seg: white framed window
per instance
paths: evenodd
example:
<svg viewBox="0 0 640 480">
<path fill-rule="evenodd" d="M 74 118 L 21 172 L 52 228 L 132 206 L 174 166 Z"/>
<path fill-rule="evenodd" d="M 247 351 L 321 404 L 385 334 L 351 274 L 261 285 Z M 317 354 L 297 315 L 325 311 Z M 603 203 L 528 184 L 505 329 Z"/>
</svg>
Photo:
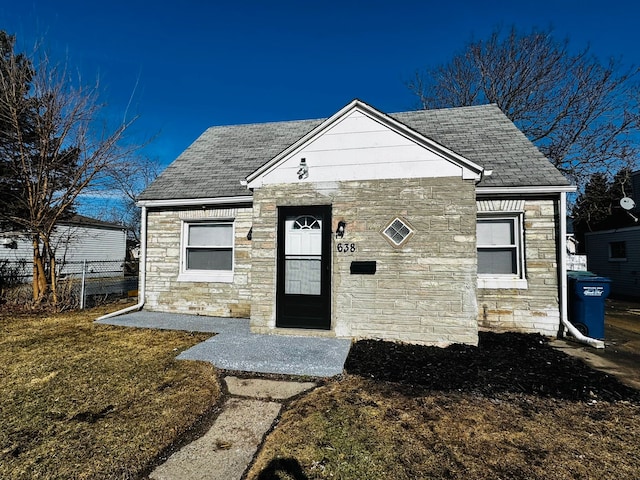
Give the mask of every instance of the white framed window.
<svg viewBox="0 0 640 480">
<path fill-rule="evenodd" d="M 526 288 L 527 284 L 524 272 L 524 261 L 522 215 L 516 214 L 514 215 L 486 216 L 479 216 L 477 220 L 477 250 L 478 272 L 478 287 L 483 288 Z"/>
<path fill-rule="evenodd" d="M 401 247 L 409 240 L 414 233 L 413 228 L 405 221 L 397 217 L 396 217 L 381 231 L 386 240 L 394 247 Z"/>
<path fill-rule="evenodd" d="M 178 281 L 233 282 L 234 248 L 234 222 L 229 220 L 223 221 L 213 221 L 183 222 L 181 248 L 181 269 Z"/>
</svg>

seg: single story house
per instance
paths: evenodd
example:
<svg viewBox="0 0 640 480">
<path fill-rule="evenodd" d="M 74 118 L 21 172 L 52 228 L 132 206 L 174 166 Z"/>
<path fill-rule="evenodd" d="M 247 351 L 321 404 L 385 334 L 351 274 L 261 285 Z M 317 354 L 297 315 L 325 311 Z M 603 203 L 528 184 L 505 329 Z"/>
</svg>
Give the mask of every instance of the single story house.
<svg viewBox="0 0 640 480">
<path fill-rule="evenodd" d="M 557 335 L 566 316 L 565 245 L 566 193 L 576 190 L 495 105 L 488 105 L 386 114 L 356 99 L 326 119 L 210 127 L 141 194 L 138 203 L 143 209 L 140 299 L 148 310 L 228 317 L 249 317 L 252 332 L 388 339 L 424 344 L 477 343 L 479 328 Z"/>
<path fill-rule="evenodd" d="M 61 276 L 68 276 L 81 275 L 83 261 L 96 262 L 108 262 L 108 266 L 96 268 L 92 276 L 110 277 L 123 276 L 127 234 L 125 227 L 121 225 L 92 218 L 83 215 L 75 214 L 69 218 L 61 221 L 57 224 L 51 236 L 52 244 Z M 24 273 L 25 281 L 30 281 L 32 273 L 31 268 L 33 261 L 33 248 L 31 239 L 21 231 L 0 232 L 0 260 L 16 265 L 21 263 L 27 266 Z"/>
</svg>

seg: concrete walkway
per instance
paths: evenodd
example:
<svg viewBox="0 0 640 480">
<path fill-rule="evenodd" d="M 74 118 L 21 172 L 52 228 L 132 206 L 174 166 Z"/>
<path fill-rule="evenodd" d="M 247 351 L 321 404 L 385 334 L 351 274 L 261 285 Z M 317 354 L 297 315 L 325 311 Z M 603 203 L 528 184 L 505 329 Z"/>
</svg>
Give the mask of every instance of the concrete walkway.
<svg viewBox="0 0 640 480">
<path fill-rule="evenodd" d="M 177 359 L 208 361 L 219 369 L 235 371 L 317 377 L 341 375 L 351 344 L 349 339 L 254 334 L 250 332 L 248 319 L 235 319 L 139 311 L 98 321 L 98 323 L 141 328 L 151 328 L 216 333 L 210 338 L 181 353 Z M 279 381 L 253 378 L 248 380 L 226 375 L 224 380 L 229 396 L 221 407 L 221 412 L 207 433 L 176 452 L 152 472 L 149 478 L 156 480 L 229 480 L 240 479 L 255 455 L 265 436 L 279 416 L 283 402 L 315 387 L 314 382 Z"/>
<path fill-rule="evenodd" d="M 251 334 L 248 319 L 232 319 L 168 314 L 142 311 L 108 319 L 98 323 L 144 328 L 155 328 L 217 333 L 217 335 L 181 353 L 177 358 L 208 361 L 221 369 L 249 372 L 272 373 L 316 377 L 334 376 L 341 373 L 352 342 L 344 339 Z M 229 394 L 222 406 L 221 412 L 207 433 L 173 454 L 150 474 L 149 478 L 156 480 L 232 480 L 241 479 L 258 450 L 266 434 L 270 431 L 280 414 L 282 403 L 315 387 L 314 382 L 278 381 L 254 378 L 244 379 L 233 376 L 225 376 L 224 381 Z M 620 369 L 614 364 L 595 363 L 591 352 L 580 349 L 574 344 L 556 340 L 553 346 L 584 359 L 596 368 L 620 375 Z"/>
<path fill-rule="evenodd" d="M 316 377 L 328 377 L 341 374 L 351 345 L 351 339 L 282 335 L 259 335 L 250 332 L 248 319 L 212 317 L 151 312 L 144 310 L 98 321 L 98 323 L 143 328 L 152 328 L 217 333 L 213 337 L 181 353 L 177 359 L 206 361 L 223 370 Z"/>
<path fill-rule="evenodd" d="M 606 350 L 611 348 L 608 344 L 605 348 L 605 351 L 599 350 L 566 340 L 555 339 L 549 344 L 553 347 L 570 355 L 580 359 L 592 368 L 603 372 L 615 377 L 623 383 L 640 391 L 640 369 L 638 369 L 637 356 L 635 362 L 630 365 L 625 364 L 620 357 L 620 355 L 612 354 Z"/>
<path fill-rule="evenodd" d="M 241 379 L 229 375 L 224 380 L 230 396 L 223 405 L 222 412 L 206 434 L 175 453 L 153 471 L 149 478 L 156 480 L 233 480 L 241 478 L 254 456 L 265 435 L 271 428 L 278 416 L 282 407 L 281 402 L 314 388 L 315 384 L 311 382 L 294 382 L 257 379 Z"/>
</svg>

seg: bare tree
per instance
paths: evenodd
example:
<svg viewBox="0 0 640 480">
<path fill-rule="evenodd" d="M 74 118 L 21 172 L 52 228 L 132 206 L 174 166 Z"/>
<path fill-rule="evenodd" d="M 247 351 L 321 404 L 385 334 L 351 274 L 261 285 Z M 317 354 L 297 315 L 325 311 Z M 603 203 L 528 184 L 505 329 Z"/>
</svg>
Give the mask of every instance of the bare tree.
<svg viewBox="0 0 640 480">
<path fill-rule="evenodd" d="M 633 137 L 640 128 L 638 74 L 640 70 L 635 67 L 625 68 L 619 60 L 612 59 L 603 64 L 586 48 L 576 53 L 571 51 L 567 40 L 557 41 L 550 30 L 534 30 L 527 34 L 520 33 L 513 27 L 504 35 L 500 28 L 496 29 L 486 41 L 472 41 L 448 63 L 423 73 L 418 72 L 408 86 L 418 96 L 421 108 L 435 108 L 494 103 L 508 116 L 557 168 L 582 185 L 589 175 L 596 171 L 614 172 L 636 161 L 640 149 Z"/>
<path fill-rule="evenodd" d="M 3 129 L 0 144 L 1 184 L 4 207 L 0 213 L 1 222 L 28 234 L 34 247 L 33 300 L 40 303 L 50 290 L 53 303 L 57 303 L 56 282 L 56 261 L 51 239 L 52 232 L 58 222 L 73 213 L 78 197 L 87 189 L 106 181 L 108 171 L 117 171 L 131 154 L 132 146 L 124 147 L 122 142 L 126 131 L 133 121 L 125 119 L 113 129 L 98 122 L 102 106 L 98 101 L 99 85 L 88 87 L 70 75 L 65 67 L 52 63 L 40 47 L 28 56 L 14 53 L 15 38 L 0 31 L 0 123 Z"/>
<path fill-rule="evenodd" d="M 136 205 L 137 197 L 161 172 L 162 166 L 158 159 L 138 156 L 130 158 L 124 165 L 119 165 L 114 169 L 109 169 L 109 182 L 108 187 L 111 194 L 116 194 L 118 198 L 118 205 L 110 211 L 104 219 L 122 224 L 127 228 L 128 238 L 134 242 L 139 242 L 141 213 Z"/>
</svg>

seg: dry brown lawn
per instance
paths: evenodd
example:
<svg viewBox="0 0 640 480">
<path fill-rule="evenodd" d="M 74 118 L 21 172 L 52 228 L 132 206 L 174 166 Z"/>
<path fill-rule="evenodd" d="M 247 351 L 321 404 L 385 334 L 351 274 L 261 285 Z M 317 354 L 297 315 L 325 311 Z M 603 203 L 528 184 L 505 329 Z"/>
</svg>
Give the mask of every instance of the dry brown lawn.
<svg viewBox="0 0 640 480">
<path fill-rule="evenodd" d="M 268 438 L 247 479 L 369 479 L 466 479 L 506 480 L 555 479 L 640 479 L 640 407 L 624 402 L 578 402 L 520 394 L 505 394 L 489 398 L 471 393 L 406 391 L 400 386 L 349 375 L 340 381 L 331 382 L 293 403 L 282 416 L 280 423 Z"/>
<path fill-rule="evenodd" d="M 183 438 L 198 421 L 215 407 L 220 394 L 215 368 L 203 363 L 174 360 L 181 351 L 209 337 L 205 334 L 127 328 L 93 324 L 91 320 L 108 311 L 109 306 L 94 310 L 76 313 L 27 315 L 5 313 L 0 319 L 0 479 L 117 479 L 140 478 L 162 452 L 169 451 L 179 438 Z"/>
<path fill-rule="evenodd" d="M 332 381 L 289 405 L 277 426 L 267 439 L 249 474 L 248 479 L 369 479 L 416 479 L 515 480 L 598 479 L 635 480 L 640 478 L 640 392 L 619 382 L 615 377 L 589 367 L 580 360 L 555 349 L 541 336 L 511 333 L 499 334 L 484 332 L 477 347 L 454 345 L 446 349 L 368 340 L 355 343 L 344 366 L 349 374 Z"/>
</svg>

